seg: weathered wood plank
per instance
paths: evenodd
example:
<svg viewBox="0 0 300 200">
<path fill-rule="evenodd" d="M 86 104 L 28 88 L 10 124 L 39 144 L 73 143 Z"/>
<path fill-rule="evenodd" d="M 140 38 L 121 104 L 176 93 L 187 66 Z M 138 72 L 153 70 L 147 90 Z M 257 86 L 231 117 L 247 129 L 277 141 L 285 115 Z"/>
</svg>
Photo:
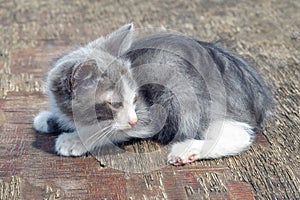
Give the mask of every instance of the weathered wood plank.
<svg viewBox="0 0 300 200">
<path fill-rule="evenodd" d="M 300 171 L 299 155 L 300 110 L 300 71 L 299 66 L 300 42 L 300 23 L 299 2 L 290 0 L 284 1 L 275 0 L 265 1 L 184 1 L 119 1 L 104 0 L 96 2 L 75 0 L 64 3 L 60 1 L 22 1 L 0 1 L 0 91 L 0 199 L 157 199 L 300 199 L 299 189 L 300 185 L 299 177 Z M 129 21 L 134 21 L 137 27 L 155 26 L 159 27 L 163 26 L 192 35 L 203 40 L 215 40 L 222 37 L 227 45 L 250 60 L 255 62 L 258 69 L 271 87 L 275 102 L 274 116 L 270 119 L 264 132 L 259 134 L 255 143 L 245 154 L 221 159 L 200 161 L 194 164 L 178 167 L 166 165 L 165 160 L 167 149 L 149 141 L 141 141 L 123 146 L 125 153 L 116 154 L 114 149 L 107 149 L 95 158 L 91 156 L 76 158 L 66 158 L 55 155 L 53 149 L 56 136 L 37 134 L 32 129 L 32 119 L 38 111 L 47 108 L 46 98 L 42 95 L 43 85 L 51 59 L 81 43 L 91 40 L 112 30 Z"/>
</svg>

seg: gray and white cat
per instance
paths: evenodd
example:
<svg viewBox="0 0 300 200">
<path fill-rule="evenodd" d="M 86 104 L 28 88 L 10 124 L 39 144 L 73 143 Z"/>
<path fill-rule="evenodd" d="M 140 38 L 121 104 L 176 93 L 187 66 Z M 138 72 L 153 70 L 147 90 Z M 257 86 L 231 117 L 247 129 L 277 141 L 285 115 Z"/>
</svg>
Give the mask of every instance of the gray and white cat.
<svg viewBox="0 0 300 200">
<path fill-rule="evenodd" d="M 164 144 L 171 143 L 171 148 L 168 158 L 168 162 L 175 165 L 179 165 L 192 162 L 199 159 L 214 158 L 237 154 L 247 149 L 253 141 L 256 129 L 262 129 L 265 120 L 270 110 L 270 98 L 264 88 L 257 73 L 245 61 L 214 43 L 201 42 L 184 35 L 168 33 L 160 33 L 146 36 L 133 40 L 134 29 L 133 24 L 127 24 L 110 34 L 66 54 L 55 60 L 47 80 L 47 94 L 50 99 L 50 111 L 42 111 L 34 118 L 34 129 L 42 133 L 61 133 L 56 140 L 55 149 L 58 155 L 69 156 L 80 156 L 99 147 L 111 144 L 123 142 L 135 138 L 150 138 Z"/>
</svg>

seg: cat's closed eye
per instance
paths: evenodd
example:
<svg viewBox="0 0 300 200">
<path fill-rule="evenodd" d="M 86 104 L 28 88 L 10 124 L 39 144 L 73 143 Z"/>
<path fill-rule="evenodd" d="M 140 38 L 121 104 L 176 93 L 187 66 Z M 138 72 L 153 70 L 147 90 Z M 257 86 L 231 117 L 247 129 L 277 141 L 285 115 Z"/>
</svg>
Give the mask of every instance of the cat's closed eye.
<svg viewBox="0 0 300 200">
<path fill-rule="evenodd" d="M 111 108 L 112 107 L 114 109 L 119 109 L 123 107 L 123 103 L 121 102 L 107 102 Z"/>
<path fill-rule="evenodd" d="M 137 97 L 135 96 L 133 101 L 134 105 L 137 101 Z"/>
</svg>

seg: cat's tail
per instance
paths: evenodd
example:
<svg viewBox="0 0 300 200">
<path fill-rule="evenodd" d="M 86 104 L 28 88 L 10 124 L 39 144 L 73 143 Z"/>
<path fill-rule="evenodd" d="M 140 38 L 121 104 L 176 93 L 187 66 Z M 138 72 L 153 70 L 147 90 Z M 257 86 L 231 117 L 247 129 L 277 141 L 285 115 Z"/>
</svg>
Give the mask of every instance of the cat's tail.
<svg viewBox="0 0 300 200">
<path fill-rule="evenodd" d="M 53 112 L 47 111 L 41 111 L 34 119 L 33 123 L 33 127 L 37 132 L 42 133 L 59 133 L 60 131 L 60 127 L 58 119 L 59 118 L 52 113 Z"/>
<path fill-rule="evenodd" d="M 203 159 L 217 158 L 225 156 L 234 155 L 242 152 L 248 149 L 251 143 L 254 141 L 255 133 L 252 127 L 246 123 L 239 122 L 235 121 L 220 121 L 212 124 L 209 128 L 206 135 L 204 140 L 189 139 L 173 144 L 171 151 L 168 157 L 168 163 L 176 165 L 180 165 L 193 162 L 196 160 Z"/>
</svg>

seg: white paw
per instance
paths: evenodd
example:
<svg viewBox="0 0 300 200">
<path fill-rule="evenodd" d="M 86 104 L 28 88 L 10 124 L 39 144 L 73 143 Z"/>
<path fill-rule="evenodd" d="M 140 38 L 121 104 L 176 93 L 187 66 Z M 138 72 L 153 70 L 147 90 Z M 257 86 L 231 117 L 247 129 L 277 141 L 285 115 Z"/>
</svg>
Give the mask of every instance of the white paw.
<svg viewBox="0 0 300 200">
<path fill-rule="evenodd" d="M 54 116 L 53 115 L 50 111 L 41 111 L 34 119 L 33 125 L 35 130 L 36 130 L 42 133 L 47 133 L 49 132 L 48 127 L 48 119 L 49 119 Z"/>
<path fill-rule="evenodd" d="M 85 147 L 80 140 L 80 139 L 76 132 L 71 132 L 73 133 L 64 133 L 59 136 L 56 141 L 55 148 L 56 153 L 63 156 L 80 156 L 86 153 L 87 151 Z"/>
<path fill-rule="evenodd" d="M 189 163 L 191 163 L 201 158 L 200 154 L 202 146 L 203 146 L 202 141 L 196 140 L 190 139 L 192 140 L 187 140 L 182 142 L 176 143 L 172 145 L 171 151 L 168 156 L 168 163 L 175 165 L 183 165 Z"/>
</svg>

